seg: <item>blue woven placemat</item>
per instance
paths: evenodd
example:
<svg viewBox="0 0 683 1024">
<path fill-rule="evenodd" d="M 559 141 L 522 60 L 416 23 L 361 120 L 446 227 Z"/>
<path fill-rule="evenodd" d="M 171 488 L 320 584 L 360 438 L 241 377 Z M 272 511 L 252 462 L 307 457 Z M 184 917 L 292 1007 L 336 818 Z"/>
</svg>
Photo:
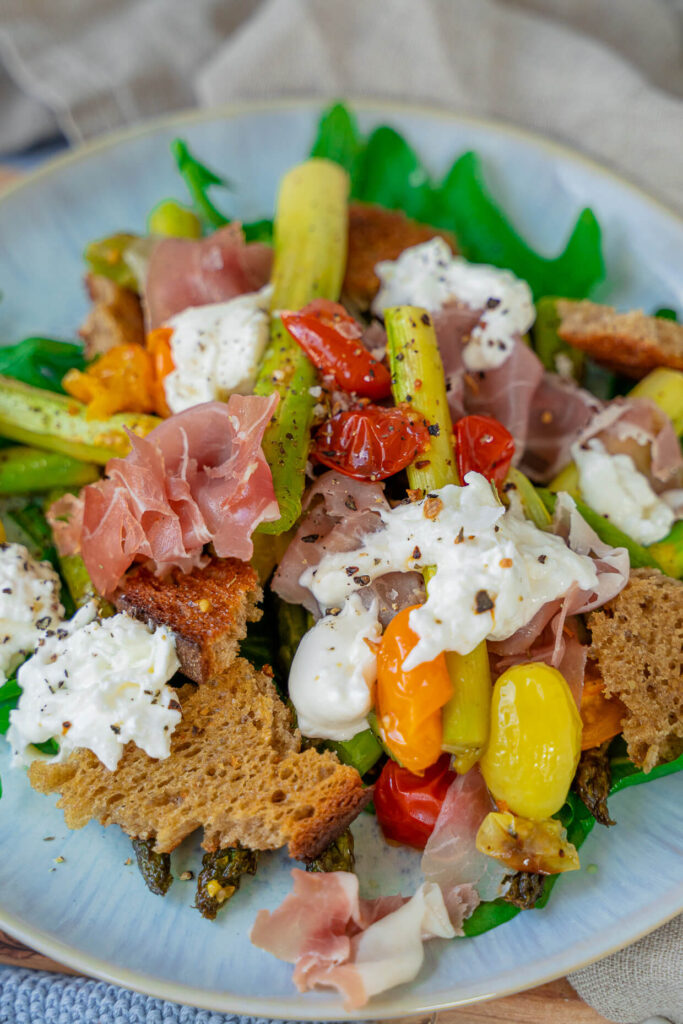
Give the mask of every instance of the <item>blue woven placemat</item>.
<svg viewBox="0 0 683 1024">
<path fill-rule="evenodd" d="M 262 1018 L 242 1017 L 193 1008 L 147 996 L 103 982 L 28 969 L 0 966 L 0 1024 L 269 1024 Z"/>
</svg>

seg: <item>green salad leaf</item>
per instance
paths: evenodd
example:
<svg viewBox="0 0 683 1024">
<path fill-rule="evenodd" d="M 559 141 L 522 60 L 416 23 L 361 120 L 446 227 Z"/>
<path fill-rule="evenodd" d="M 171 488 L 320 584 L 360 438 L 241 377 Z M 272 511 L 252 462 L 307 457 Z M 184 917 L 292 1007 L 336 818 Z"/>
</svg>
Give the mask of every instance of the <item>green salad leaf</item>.
<svg viewBox="0 0 683 1024">
<path fill-rule="evenodd" d="M 10 377 L 35 387 L 64 394 L 61 382 L 67 371 L 72 368 L 83 370 L 85 366 L 82 345 L 41 337 L 29 337 L 14 345 L 4 347 L 0 347 L 0 374 Z"/>
<path fill-rule="evenodd" d="M 209 197 L 208 192 L 211 187 L 217 186 L 228 189 L 232 187 L 228 180 L 218 174 L 199 161 L 191 152 L 186 142 L 178 138 L 171 143 L 171 152 L 176 162 L 177 167 L 187 187 L 198 214 L 210 228 L 215 229 L 223 226 L 229 222 L 227 217 L 217 208 Z"/>
<path fill-rule="evenodd" d="M 380 126 L 364 141 L 352 114 L 342 103 L 336 103 L 322 114 L 311 153 L 341 163 L 352 176 L 352 198 L 404 211 L 413 218 L 453 232 L 463 255 L 470 260 L 509 269 L 529 283 L 535 299 L 548 295 L 560 295 L 571 298 L 586 298 L 605 275 L 600 228 L 593 212 L 587 208 L 581 211 L 563 251 L 556 258 L 547 258 L 535 252 L 519 234 L 486 188 L 482 161 L 475 152 L 466 152 L 457 158 L 441 183 L 433 182 L 415 152 L 404 138 L 390 126 Z"/>
</svg>

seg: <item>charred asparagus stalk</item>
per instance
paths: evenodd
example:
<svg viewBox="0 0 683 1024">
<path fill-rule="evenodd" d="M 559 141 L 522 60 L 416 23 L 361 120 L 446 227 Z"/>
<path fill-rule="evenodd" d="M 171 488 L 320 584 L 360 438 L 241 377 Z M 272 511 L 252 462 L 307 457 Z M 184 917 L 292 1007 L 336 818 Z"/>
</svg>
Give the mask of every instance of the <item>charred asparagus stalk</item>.
<svg viewBox="0 0 683 1024">
<path fill-rule="evenodd" d="M 139 870 L 149 890 L 154 894 L 164 896 L 172 884 L 173 878 L 170 868 L 170 855 L 156 853 L 154 849 L 155 839 L 133 839 L 132 843 Z"/>
<path fill-rule="evenodd" d="M 204 918 L 213 920 L 223 905 L 232 897 L 239 887 L 243 874 L 256 874 L 258 855 L 257 851 L 247 850 L 240 847 L 230 847 L 203 855 L 202 869 L 198 877 L 196 899 L 196 906 Z"/>
</svg>

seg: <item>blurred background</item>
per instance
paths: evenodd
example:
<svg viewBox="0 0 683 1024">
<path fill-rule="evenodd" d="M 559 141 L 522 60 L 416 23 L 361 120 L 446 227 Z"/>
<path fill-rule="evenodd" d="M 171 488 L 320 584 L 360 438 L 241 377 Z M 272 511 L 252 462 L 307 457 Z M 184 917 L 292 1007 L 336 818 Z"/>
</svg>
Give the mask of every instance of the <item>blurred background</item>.
<svg viewBox="0 0 683 1024">
<path fill-rule="evenodd" d="M 243 100 L 317 95 L 328 98 L 368 96 L 432 104 L 524 125 L 575 146 L 617 168 L 683 211 L 683 176 L 679 173 L 683 114 L 683 0 L 322 0 L 0 0 L 0 162 L 23 169 L 63 146 L 173 110 Z"/>
</svg>

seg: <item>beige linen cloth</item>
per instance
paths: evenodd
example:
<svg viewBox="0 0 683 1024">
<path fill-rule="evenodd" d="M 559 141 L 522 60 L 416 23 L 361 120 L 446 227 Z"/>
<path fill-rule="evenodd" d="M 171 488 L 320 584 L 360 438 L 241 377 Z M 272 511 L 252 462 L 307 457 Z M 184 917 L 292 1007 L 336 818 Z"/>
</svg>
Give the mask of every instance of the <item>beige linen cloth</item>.
<svg viewBox="0 0 683 1024">
<path fill-rule="evenodd" d="M 0 0 L 0 153 L 10 153 L 62 131 L 72 143 L 165 110 L 244 99 L 292 96 L 364 96 L 435 104 L 466 113 L 490 116 L 530 127 L 576 147 L 625 174 L 683 213 L 683 0 L 329 0 Z M 658 1018 L 683 1024 L 683 919 L 679 918 L 645 940 L 571 976 L 577 991 L 605 1017 L 626 1024 Z"/>
</svg>

